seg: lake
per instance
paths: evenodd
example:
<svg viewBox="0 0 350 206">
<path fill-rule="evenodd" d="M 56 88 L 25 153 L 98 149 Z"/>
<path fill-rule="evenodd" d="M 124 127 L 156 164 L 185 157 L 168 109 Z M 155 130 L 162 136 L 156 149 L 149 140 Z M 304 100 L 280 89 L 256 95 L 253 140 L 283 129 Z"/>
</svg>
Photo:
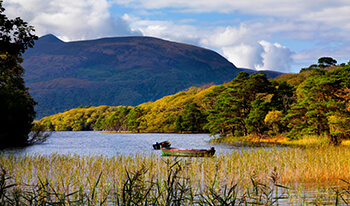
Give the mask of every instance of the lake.
<svg viewBox="0 0 350 206">
<path fill-rule="evenodd" d="M 43 154 L 43 155 L 55 153 L 60 154 L 98 155 L 103 155 L 109 157 L 111 157 L 117 154 L 128 155 L 134 155 L 135 153 L 146 154 L 161 154 L 160 150 L 153 150 L 152 144 L 167 140 L 172 143 L 172 147 L 192 149 L 192 148 L 203 149 L 208 149 L 212 147 L 215 147 L 217 153 L 233 152 L 242 149 L 242 145 L 211 144 L 209 141 L 212 137 L 208 134 L 183 134 L 141 133 L 105 133 L 98 131 L 80 131 L 76 132 L 68 131 L 61 131 L 59 132 L 54 132 L 48 140 L 42 144 L 19 149 L 5 150 L 5 152 L 10 152 L 18 154 Z"/>
</svg>

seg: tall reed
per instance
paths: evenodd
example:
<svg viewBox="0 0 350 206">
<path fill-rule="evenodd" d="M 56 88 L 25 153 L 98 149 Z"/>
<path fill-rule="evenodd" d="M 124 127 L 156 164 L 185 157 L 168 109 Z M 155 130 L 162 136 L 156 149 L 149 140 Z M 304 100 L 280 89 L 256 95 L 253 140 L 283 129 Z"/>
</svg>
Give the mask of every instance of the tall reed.
<svg viewBox="0 0 350 206">
<path fill-rule="evenodd" d="M 305 190 L 308 186 L 317 187 L 327 186 L 328 187 L 348 185 L 345 183 L 350 180 L 350 157 L 349 148 L 342 146 L 335 147 L 334 146 L 301 149 L 297 148 L 279 148 L 238 150 L 231 153 L 219 154 L 211 158 L 186 158 L 176 159 L 154 155 L 148 155 L 136 154 L 132 156 L 117 155 L 111 158 L 99 156 L 61 155 L 56 154 L 48 155 L 24 155 L 0 154 L 0 165 L 6 173 L 6 184 L 11 190 L 11 198 L 18 196 L 18 192 L 29 194 L 32 200 L 63 202 L 67 205 L 78 204 L 102 204 L 106 202 L 112 202 L 117 205 L 123 205 L 132 197 L 138 197 L 132 201 L 153 204 L 164 204 L 168 202 L 186 204 L 191 204 L 201 198 L 203 206 L 210 200 L 227 199 L 231 201 L 244 194 L 252 199 L 254 193 L 252 188 L 265 188 L 265 200 L 278 197 L 277 193 L 271 194 L 267 191 L 278 191 L 286 188 L 275 188 L 276 185 L 292 188 L 302 185 Z M 278 174 L 278 184 L 271 181 L 271 174 Z M 342 198 L 346 193 L 340 193 Z M 298 192 L 292 191 L 293 196 Z"/>
</svg>

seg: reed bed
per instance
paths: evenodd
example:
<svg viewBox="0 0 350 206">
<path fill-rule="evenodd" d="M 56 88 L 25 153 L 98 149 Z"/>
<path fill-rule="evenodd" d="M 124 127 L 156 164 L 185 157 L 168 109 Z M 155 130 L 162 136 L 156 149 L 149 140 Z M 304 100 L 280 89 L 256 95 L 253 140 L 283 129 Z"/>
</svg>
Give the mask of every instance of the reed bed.
<svg viewBox="0 0 350 206">
<path fill-rule="evenodd" d="M 36 154 L 32 155 L 0 154 L 0 165 L 2 169 L 3 187 L 0 180 L 0 203 L 2 194 L 1 188 L 10 189 L 10 198 L 7 190 L 7 198 L 12 200 L 16 195 L 16 191 L 30 196 L 37 204 L 39 200 L 52 201 L 60 205 L 100 205 L 108 202 L 109 205 L 159 205 L 221 205 L 219 201 L 229 201 L 237 203 L 272 203 L 281 197 L 297 195 L 299 189 L 304 190 L 319 188 L 338 188 L 334 190 L 329 190 L 333 193 L 332 200 L 347 202 L 347 190 L 339 190 L 340 187 L 347 186 L 350 179 L 350 148 L 343 146 L 328 146 L 302 149 L 298 148 L 278 148 L 241 150 L 230 153 L 220 154 L 210 158 L 172 158 L 155 155 L 147 155 L 137 154 L 133 156 L 117 155 L 111 158 L 99 156 L 61 155 L 57 154 L 47 155 Z M 28 202 L 30 198 L 22 196 L 22 201 Z M 290 189 L 294 192 L 285 192 Z M 175 204 L 166 204 L 170 202 Z"/>
</svg>

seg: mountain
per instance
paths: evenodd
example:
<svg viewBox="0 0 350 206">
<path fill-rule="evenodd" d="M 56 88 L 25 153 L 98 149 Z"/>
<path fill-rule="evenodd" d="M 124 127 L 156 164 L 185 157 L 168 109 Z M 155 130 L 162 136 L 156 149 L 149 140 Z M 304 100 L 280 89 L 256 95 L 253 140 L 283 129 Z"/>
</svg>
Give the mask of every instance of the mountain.
<svg viewBox="0 0 350 206">
<path fill-rule="evenodd" d="M 32 96 L 38 103 L 36 109 L 38 118 L 81 106 L 91 106 L 108 105 L 112 106 L 125 105 L 133 106 L 150 101 L 154 101 L 164 96 L 176 93 L 192 86 L 201 86 L 209 83 L 220 84 L 231 81 L 242 70 L 237 68 L 223 57 L 214 51 L 186 44 L 173 42 L 151 37 L 118 37 L 84 41 L 64 42 L 52 35 L 47 35 L 38 39 L 34 47 L 26 51 L 23 57 L 24 61 L 22 65 L 26 70 L 24 78 Z M 273 73 L 270 78 L 279 74 Z"/>
</svg>

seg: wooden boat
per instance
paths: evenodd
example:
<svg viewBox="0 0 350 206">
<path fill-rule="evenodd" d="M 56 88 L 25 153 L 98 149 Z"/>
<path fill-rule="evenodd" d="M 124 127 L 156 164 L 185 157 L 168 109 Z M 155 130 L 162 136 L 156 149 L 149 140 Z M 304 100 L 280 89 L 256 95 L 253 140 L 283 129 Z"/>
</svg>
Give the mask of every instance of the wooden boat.
<svg viewBox="0 0 350 206">
<path fill-rule="evenodd" d="M 210 157 L 214 155 L 215 153 L 215 148 L 213 147 L 209 149 L 182 149 L 170 147 L 166 148 L 160 148 L 163 156 L 175 156 L 194 157 Z"/>
<path fill-rule="evenodd" d="M 157 141 L 154 145 L 153 143 L 153 147 L 155 150 L 159 150 L 161 148 L 166 148 L 171 146 L 171 142 L 169 141 L 165 141 L 161 142 L 158 143 Z"/>
</svg>

